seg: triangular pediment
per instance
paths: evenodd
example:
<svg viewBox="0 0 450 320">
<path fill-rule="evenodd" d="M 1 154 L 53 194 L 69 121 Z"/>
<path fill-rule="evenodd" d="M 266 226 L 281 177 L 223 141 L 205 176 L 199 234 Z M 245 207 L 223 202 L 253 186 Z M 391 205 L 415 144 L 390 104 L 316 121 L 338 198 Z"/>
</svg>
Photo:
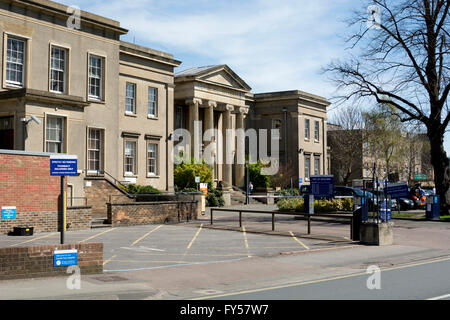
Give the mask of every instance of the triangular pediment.
<svg viewBox="0 0 450 320">
<path fill-rule="evenodd" d="M 194 68 L 181 72 L 175 76 L 179 78 L 184 77 L 195 78 L 195 80 L 199 80 L 207 82 L 213 84 L 215 84 L 249 92 L 251 91 L 251 88 L 233 71 L 226 65 L 217 65 L 219 66 L 214 66 Z"/>
</svg>

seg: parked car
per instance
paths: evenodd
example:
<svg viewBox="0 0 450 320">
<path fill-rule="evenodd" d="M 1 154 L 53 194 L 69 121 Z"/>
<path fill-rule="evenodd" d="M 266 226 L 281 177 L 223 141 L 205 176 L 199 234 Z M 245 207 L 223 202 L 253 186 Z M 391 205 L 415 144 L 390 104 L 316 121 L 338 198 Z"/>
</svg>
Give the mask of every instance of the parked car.
<svg viewBox="0 0 450 320">
<path fill-rule="evenodd" d="M 364 192 L 362 190 L 355 188 L 343 186 L 335 186 L 334 191 L 334 196 L 337 197 L 362 197 L 364 196 Z M 371 192 L 367 191 L 365 191 L 365 195 L 368 200 L 368 205 L 369 211 L 370 211 L 377 207 L 377 200 L 375 196 Z"/>
</svg>

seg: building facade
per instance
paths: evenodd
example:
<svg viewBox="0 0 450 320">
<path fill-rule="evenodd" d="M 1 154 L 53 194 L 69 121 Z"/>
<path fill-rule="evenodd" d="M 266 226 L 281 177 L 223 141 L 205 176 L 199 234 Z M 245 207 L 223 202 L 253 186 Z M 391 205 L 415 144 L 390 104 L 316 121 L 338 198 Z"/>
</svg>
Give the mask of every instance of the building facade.
<svg viewBox="0 0 450 320">
<path fill-rule="evenodd" d="M 222 133 L 222 139 L 215 135 L 208 140 L 199 140 L 200 152 L 212 146 L 214 162 L 214 182 L 225 190 L 245 186 L 245 166 L 235 151 L 245 143 L 245 137 L 227 137 L 226 132 L 231 129 L 280 129 L 280 162 L 292 164 L 296 169 L 295 179 L 302 178 L 306 184 L 312 174 L 328 174 L 326 139 L 326 109 L 329 104 L 324 98 L 300 91 L 253 94 L 249 85 L 226 65 L 192 68 L 175 74 L 173 70 L 181 64 L 173 55 L 123 41 L 119 38 L 128 32 L 119 22 L 90 13 L 81 11 L 78 26 L 74 27 L 67 23 L 72 17 L 69 7 L 47 0 L 0 0 L 1 67 L 0 110 L 0 149 L 20 150 L 50 154 L 69 154 L 78 156 L 78 177 L 68 177 L 69 195 L 73 198 L 84 197 L 93 180 L 107 178 L 114 181 L 150 185 L 162 191 L 174 191 L 174 154 L 178 154 L 175 129 L 186 128 L 194 140 L 194 124 L 200 120 L 202 134 L 211 129 Z M 194 156 L 194 143 L 186 146 Z M 231 154 L 231 161 L 226 161 L 227 154 Z"/>
<path fill-rule="evenodd" d="M 180 64 L 172 55 L 120 41 L 120 36 L 126 34 L 127 30 L 121 27 L 119 22 L 81 11 L 79 29 L 69 28 L 67 22 L 70 17 L 67 6 L 44 0 L 16 1 L 0 0 L 0 9 L 1 58 L 2 74 L 0 93 L 0 148 L 50 153 L 64 153 L 78 156 L 79 176 L 69 178 L 70 191 L 74 197 L 83 197 L 90 177 L 108 175 L 119 180 L 152 185 L 162 190 L 173 190 L 172 166 L 167 153 L 171 151 L 173 143 L 167 138 L 173 127 L 174 68 Z M 32 117 L 38 121 L 29 121 Z"/>
</svg>

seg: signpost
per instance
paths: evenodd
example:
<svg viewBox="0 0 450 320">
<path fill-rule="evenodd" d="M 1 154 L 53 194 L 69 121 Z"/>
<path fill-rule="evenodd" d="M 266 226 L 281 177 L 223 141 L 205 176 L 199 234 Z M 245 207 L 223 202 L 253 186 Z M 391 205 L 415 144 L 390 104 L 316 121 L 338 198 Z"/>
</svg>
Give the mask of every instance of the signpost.
<svg viewBox="0 0 450 320">
<path fill-rule="evenodd" d="M 396 184 L 391 184 L 387 185 L 386 190 L 387 195 L 390 195 L 392 199 L 407 197 L 409 196 L 408 187 L 409 186 L 405 183 L 394 183 Z"/>
<path fill-rule="evenodd" d="M 334 176 L 328 175 L 319 175 L 315 176 L 311 176 L 310 179 L 311 188 L 311 192 L 314 196 L 316 199 L 325 198 L 333 198 L 334 190 Z"/>
<path fill-rule="evenodd" d="M 60 207 L 61 207 L 60 213 L 61 219 L 61 244 L 64 244 L 64 239 L 66 228 L 66 202 L 65 179 L 66 176 L 78 176 L 77 161 L 77 156 L 71 155 L 52 155 L 50 158 L 50 176 L 61 176 L 61 193 L 60 199 L 61 203 Z"/>
<path fill-rule="evenodd" d="M 3 220 L 7 220 L 16 219 L 16 207 L 2 207 L 1 210 L 1 219 Z"/>
<path fill-rule="evenodd" d="M 58 251 L 54 251 L 54 267 L 60 267 L 73 266 L 78 264 L 78 257 L 77 250 L 62 250 Z"/>
</svg>

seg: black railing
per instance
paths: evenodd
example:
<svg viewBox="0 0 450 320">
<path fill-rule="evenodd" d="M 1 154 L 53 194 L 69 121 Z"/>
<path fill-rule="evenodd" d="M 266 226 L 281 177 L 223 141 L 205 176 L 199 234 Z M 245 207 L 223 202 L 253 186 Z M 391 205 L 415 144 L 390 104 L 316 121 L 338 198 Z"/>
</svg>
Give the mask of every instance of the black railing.
<svg viewBox="0 0 450 320">
<path fill-rule="evenodd" d="M 353 240 L 355 231 L 354 228 L 356 225 L 358 217 L 356 215 L 350 214 L 345 215 L 343 214 L 311 214 L 295 212 L 271 211 L 252 210 L 238 209 L 230 209 L 210 208 L 210 224 L 213 225 L 214 223 L 214 217 L 213 213 L 218 211 L 223 212 L 237 212 L 239 215 L 239 227 L 242 228 L 242 221 L 243 213 L 264 214 L 268 214 L 272 215 L 272 231 L 275 231 L 275 216 L 278 215 L 299 216 L 303 216 L 307 221 L 307 234 L 310 235 L 311 233 L 311 222 L 312 218 L 318 217 L 329 218 L 337 218 L 347 220 L 349 220 L 350 224 L 350 239 Z M 323 221 L 327 220 L 320 220 Z"/>
</svg>

